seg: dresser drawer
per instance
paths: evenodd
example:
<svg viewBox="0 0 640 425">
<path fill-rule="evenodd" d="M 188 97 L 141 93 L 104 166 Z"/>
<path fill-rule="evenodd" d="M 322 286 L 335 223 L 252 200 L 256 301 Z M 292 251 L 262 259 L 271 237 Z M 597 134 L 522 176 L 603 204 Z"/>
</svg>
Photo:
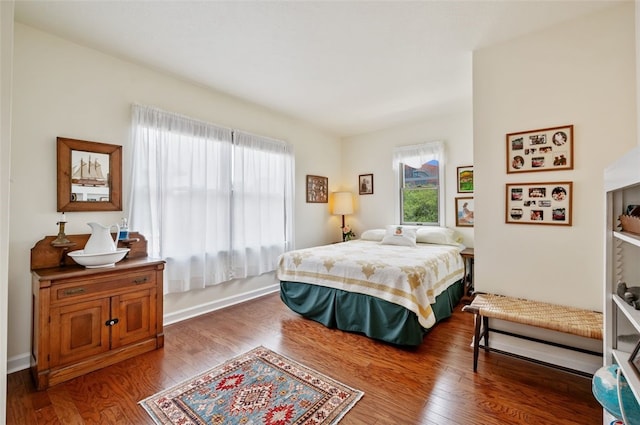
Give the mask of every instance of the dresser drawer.
<svg viewBox="0 0 640 425">
<path fill-rule="evenodd" d="M 156 270 L 146 270 L 124 274 L 116 274 L 106 277 L 91 279 L 74 280 L 57 282 L 52 285 L 51 300 L 52 304 L 78 299 L 83 297 L 99 295 L 103 293 L 112 295 L 118 291 L 134 290 L 156 285 Z"/>
</svg>

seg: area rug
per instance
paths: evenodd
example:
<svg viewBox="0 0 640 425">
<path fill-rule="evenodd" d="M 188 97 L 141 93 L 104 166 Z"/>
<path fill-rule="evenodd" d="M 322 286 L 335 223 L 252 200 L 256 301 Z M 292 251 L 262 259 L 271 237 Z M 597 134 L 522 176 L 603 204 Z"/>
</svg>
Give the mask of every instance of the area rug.
<svg viewBox="0 0 640 425">
<path fill-rule="evenodd" d="M 259 347 L 232 359 L 202 374 L 139 402 L 157 424 L 203 425 L 207 424 L 280 425 L 298 424 L 315 425 L 337 424 L 364 394 L 305 366 L 263 347 Z"/>
</svg>

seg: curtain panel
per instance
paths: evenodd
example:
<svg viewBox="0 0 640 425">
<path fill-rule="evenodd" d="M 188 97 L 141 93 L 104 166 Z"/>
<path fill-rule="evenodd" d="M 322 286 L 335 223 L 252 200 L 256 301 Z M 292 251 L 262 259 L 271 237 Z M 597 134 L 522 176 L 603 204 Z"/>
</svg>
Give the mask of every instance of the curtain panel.
<svg viewBox="0 0 640 425">
<path fill-rule="evenodd" d="M 286 143 L 249 135 L 238 135 L 235 145 L 233 130 L 150 107 L 134 105 L 132 112 L 132 180 L 130 198 L 130 227 L 147 236 L 149 256 L 164 258 L 167 262 L 165 276 L 165 293 L 178 292 L 199 289 L 233 279 L 260 274 L 275 269 L 275 259 L 285 248 L 292 229 L 290 212 L 292 199 L 293 154 Z M 258 219 L 262 221 L 263 232 L 253 224 Z"/>
<path fill-rule="evenodd" d="M 290 244 L 293 240 L 293 197 L 294 163 L 293 151 L 290 145 L 239 131 L 234 131 L 233 170 L 232 215 L 233 277 L 238 278 L 258 275 L 275 269 L 277 259 L 279 255 L 293 248 Z"/>
<path fill-rule="evenodd" d="M 441 141 L 437 141 L 415 145 L 403 146 L 394 148 L 393 155 L 393 170 L 400 170 L 400 164 L 405 164 L 414 168 L 419 168 L 424 164 L 432 160 L 437 160 L 441 166 L 445 161 L 445 152 L 444 143 Z"/>
</svg>

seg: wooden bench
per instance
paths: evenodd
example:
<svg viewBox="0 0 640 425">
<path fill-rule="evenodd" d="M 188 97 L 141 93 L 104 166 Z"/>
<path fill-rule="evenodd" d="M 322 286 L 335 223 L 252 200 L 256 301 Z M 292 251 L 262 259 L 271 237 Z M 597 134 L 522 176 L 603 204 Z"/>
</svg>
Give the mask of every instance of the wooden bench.
<svg viewBox="0 0 640 425">
<path fill-rule="evenodd" d="M 603 313 L 571 307 L 498 295 L 481 293 L 476 296 L 470 305 L 464 306 L 462 310 L 474 314 L 475 321 L 473 369 L 476 373 L 480 344 L 480 340 L 484 338 L 483 348 L 487 351 L 491 350 L 506 354 L 510 354 L 489 347 L 489 331 L 498 332 L 521 338 L 595 355 L 602 354 L 587 350 L 515 334 L 490 328 L 489 323 L 489 318 L 499 319 L 510 322 L 532 326 L 594 339 L 602 340 L 603 330 Z M 540 362 L 552 366 L 548 363 Z"/>
</svg>

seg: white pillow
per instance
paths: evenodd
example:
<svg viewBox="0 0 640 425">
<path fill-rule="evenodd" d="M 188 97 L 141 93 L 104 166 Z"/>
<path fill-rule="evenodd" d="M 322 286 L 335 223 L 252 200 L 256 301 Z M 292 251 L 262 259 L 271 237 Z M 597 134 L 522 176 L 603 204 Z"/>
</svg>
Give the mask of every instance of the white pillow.
<svg viewBox="0 0 640 425">
<path fill-rule="evenodd" d="M 367 230 L 362 233 L 360 239 L 362 240 L 366 240 L 379 242 L 382 241 L 386 233 L 386 229 L 369 229 L 371 230 Z"/>
<path fill-rule="evenodd" d="M 416 241 L 420 243 L 442 244 L 447 245 L 458 245 L 463 241 L 462 235 L 457 232 L 456 230 L 444 227 L 428 226 L 430 227 L 422 227 L 417 230 Z"/>
<path fill-rule="evenodd" d="M 387 227 L 386 233 L 381 243 L 383 244 L 396 245 L 415 247 L 416 245 L 416 229 L 405 226 L 397 225 L 391 225 Z"/>
</svg>

